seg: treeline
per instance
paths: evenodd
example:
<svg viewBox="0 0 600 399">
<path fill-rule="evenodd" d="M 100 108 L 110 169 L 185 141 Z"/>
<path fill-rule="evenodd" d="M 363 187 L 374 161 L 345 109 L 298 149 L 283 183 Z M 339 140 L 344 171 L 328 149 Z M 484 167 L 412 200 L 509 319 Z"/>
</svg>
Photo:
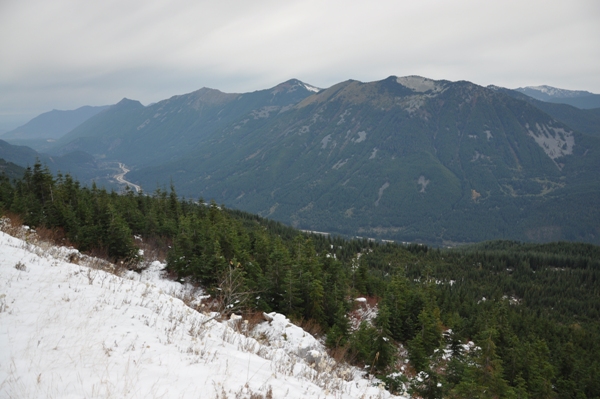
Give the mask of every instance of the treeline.
<svg viewBox="0 0 600 399">
<path fill-rule="evenodd" d="M 228 210 L 213 203 L 180 199 L 172 186 L 169 191 L 157 189 L 151 196 L 126 190 L 122 195 L 96 187 L 83 187 L 69 176 L 54 176 L 37 162 L 19 181 L 0 176 L 0 210 L 20 215 L 25 224 L 60 230 L 66 239 L 83 251 L 92 251 L 134 266 L 139 257 L 135 234 L 167 251 L 167 268 L 174 276 L 201 284 L 218 299 L 224 312 L 247 309 L 282 312 L 293 319 L 318 325 L 326 335 L 326 344 L 338 354 L 382 377 L 391 390 L 400 390 L 407 378 L 393 372 L 403 367 L 419 375 L 412 382 L 413 394 L 425 397 L 532 398 L 561 398 L 600 397 L 600 247 L 574 243 L 530 244 L 503 241 L 485 243 L 456 250 L 439 250 L 420 245 L 381 244 L 367 240 L 346 240 L 336 237 L 303 234 L 287 226 L 239 211 Z M 377 318 L 352 330 L 347 314 L 356 306 L 353 299 L 360 295 L 378 301 Z"/>
</svg>

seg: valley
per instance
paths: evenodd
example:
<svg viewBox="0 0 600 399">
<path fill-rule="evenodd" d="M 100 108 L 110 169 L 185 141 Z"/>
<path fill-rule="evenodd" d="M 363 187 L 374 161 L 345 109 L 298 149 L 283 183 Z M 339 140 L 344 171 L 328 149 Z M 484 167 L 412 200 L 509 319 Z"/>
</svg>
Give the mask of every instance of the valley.
<svg viewBox="0 0 600 399">
<path fill-rule="evenodd" d="M 138 193 L 142 191 L 141 187 L 126 180 L 125 176 L 130 170 L 126 168 L 124 164 L 119 162 L 118 165 L 122 172 L 117 174 L 113 176 L 118 183 L 126 185 L 131 187 Z"/>
<path fill-rule="evenodd" d="M 178 194 L 252 212 L 304 230 L 321 231 L 349 237 L 365 236 L 380 240 L 448 245 L 494 239 L 535 240 L 567 240 L 600 243 L 600 211 L 593 205 L 600 202 L 600 121 L 596 123 L 595 109 L 578 109 L 569 105 L 539 101 L 520 92 L 494 86 L 484 87 L 463 81 L 434 80 L 416 76 L 394 77 L 367 83 L 349 80 L 321 90 L 293 78 L 272 88 L 248 93 L 225 93 L 208 87 L 146 106 L 128 98 L 92 116 L 44 148 L 53 160 L 70 157 L 73 153 L 90 154 L 97 160 L 94 168 L 82 171 L 80 166 L 51 166 L 52 171 L 69 171 L 86 182 L 94 180 L 109 187 L 129 186 L 147 192 L 172 182 Z"/>
</svg>

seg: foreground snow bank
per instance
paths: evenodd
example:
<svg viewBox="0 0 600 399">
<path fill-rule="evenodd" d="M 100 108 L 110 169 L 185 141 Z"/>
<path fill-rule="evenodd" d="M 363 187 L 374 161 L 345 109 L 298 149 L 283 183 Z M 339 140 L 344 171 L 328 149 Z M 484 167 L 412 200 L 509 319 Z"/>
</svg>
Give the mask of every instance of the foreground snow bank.
<svg viewBox="0 0 600 399">
<path fill-rule="evenodd" d="M 72 263 L 74 250 L 62 248 L 44 249 L 0 232 L 0 397 L 29 398 L 47 397 L 58 398 L 248 398 L 272 397 L 277 398 L 388 398 L 393 396 L 361 377 L 355 369 L 336 367 L 313 337 L 292 325 L 282 315 L 270 314 L 273 321 L 259 325 L 255 331 L 243 335 L 245 323 L 229 321 L 221 323 L 193 310 L 177 297 L 182 295 L 182 285 L 160 279 L 160 264 L 153 264 L 150 271 L 142 275 L 128 273 L 122 277 L 100 270 Z"/>
</svg>

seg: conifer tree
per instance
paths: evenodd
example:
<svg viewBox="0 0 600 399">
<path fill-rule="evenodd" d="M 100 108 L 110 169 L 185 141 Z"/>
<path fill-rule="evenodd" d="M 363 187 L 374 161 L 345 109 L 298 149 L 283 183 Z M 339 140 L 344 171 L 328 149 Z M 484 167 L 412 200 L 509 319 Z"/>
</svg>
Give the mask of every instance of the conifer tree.
<svg viewBox="0 0 600 399">
<path fill-rule="evenodd" d="M 346 345 L 348 341 L 350 328 L 350 323 L 346 315 L 346 311 L 341 301 L 338 305 L 338 309 L 335 314 L 333 326 L 329 330 L 327 334 L 326 344 L 329 348 L 342 347 Z"/>
<path fill-rule="evenodd" d="M 107 212 L 108 212 L 108 222 L 107 229 L 108 233 L 105 237 L 105 243 L 107 247 L 109 256 L 115 259 L 131 260 L 136 257 L 136 249 L 133 240 L 133 236 L 129 228 L 121 216 L 109 205 Z"/>
<path fill-rule="evenodd" d="M 497 331 L 491 328 L 479 334 L 477 341 L 480 348 L 476 353 L 473 364 L 468 365 L 462 380 L 452 391 L 451 397 L 459 398 L 470 397 L 486 399 L 515 398 L 515 392 L 513 388 L 509 386 L 503 376 L 502 362 L 496 352 L 496 346 L 494 341 Z"/>
<path fill-rule="evenodd" d="M 397 275 L 393 277 L 386 291 L 384 302 L 387 307 L 390 311 L 389 323 L 390 325 L 390 331 L 394 339 L 401 341 L 406 341 L 407 339 L 405 324 L 409 318 L 409 315 L 407 307 L 408 285 L 406 278 Z"/>
<path fill-rule="evenodd" d="M 377 333 L 375 339 L 371 352 L 372 364 L 377 371 L 384 371 L 394 362 L 396 349 L 392 342 L 391 333 L 389 327 L 390 312 L 386 305 L 382 304 L 375 320 L 375 324 Z"/>
</svg>

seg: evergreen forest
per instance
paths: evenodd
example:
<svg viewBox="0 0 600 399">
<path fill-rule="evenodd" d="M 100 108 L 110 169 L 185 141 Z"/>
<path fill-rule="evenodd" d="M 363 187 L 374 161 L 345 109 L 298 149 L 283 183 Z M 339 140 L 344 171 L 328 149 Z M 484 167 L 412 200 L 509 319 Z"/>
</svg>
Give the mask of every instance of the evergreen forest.
<svg viewBox="0 0 600 399">
<path fill-rule="evenodd" d="M 408 379 L 412 396 L 429 398 L 600 398 L 600 247 L 590 244 L 560 242 L 539 244 L 510 241 L 493 241 L 450 249 L 433 248 L 416 244 L 404 245 L 305 233 L 267 219 L 200 200 L 179 198 L 174 187 L 157 189 L 153 194 L 108 191 L 95 185 L 85 187 L 68 175 L 53 175 L 38 162 L 17 179 L 0 176 L 0 214 L 17 215 L 27 226 L 55 230 L 66 244 L 137 270 L 142 261 L 136 236 L 164 251 L 168 270 L 172 277 L 201 285 L 220 305 L 221 312 L 281 312 L 296 322 L 311 325 L 320 333 L 334 356 L 362 367 L 383 380 L 391 391 L 402 392 Z M 352 327 L 349 315 L 362 305 L 354 299 L 363 297 L 377 306 L 377 316 Z"/>
</svg>

